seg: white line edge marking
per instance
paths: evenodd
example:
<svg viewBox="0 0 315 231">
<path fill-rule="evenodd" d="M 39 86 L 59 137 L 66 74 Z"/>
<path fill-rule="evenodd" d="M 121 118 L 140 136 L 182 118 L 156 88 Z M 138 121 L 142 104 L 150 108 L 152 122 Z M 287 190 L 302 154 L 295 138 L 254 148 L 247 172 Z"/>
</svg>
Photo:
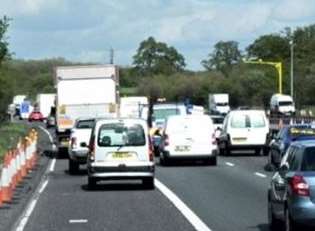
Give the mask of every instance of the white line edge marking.
<svg viewBox="0 0 315 231">
<path fill-rule="evenodd" d="M 86 223 L 89 221 L 86 219 L 70 219 L 69 222 L 70 224 L 77 223 Z"/>
<path fill-rule="evenodd" d="M 40 125 L 41 126 L 37 126 L 42 130 L 48 135 L 48 136 L 51 143 L 52 145 L 53 143 L 53 138 L 49 131 Z"/>
<path fill-rule="evenodd" d="M 39 194 L 41 194 L 45 189 L 48 183 L 48 179 L 46 180 L 45 181 L 42 186 L 41 186 L 39 190 Z"/>
<path fill-rule="evenodd" d="M 54 158 L 51 163 L 49 170 L 51 172 L 53 172 L 55 167 L 56 161 L 56 159 Z"/>
<path fill-rule="evenodd" d="M 266 175 L 258 172 L 255 172 L 255 175 L 260 177 L 264 178 L 268 177 Z"/>
<path fill-rule="evenodd" d="M 233 167 L 236 165 L 230 162 L 225 162 L 226 165 Z"/>
<path fill-rule="evenodd" d="M 182 200 L 169 189 L 161 182 L 157 179 L 155 179 L 155 186 L 170 200 L 173 204 L 184 216 L 191 224 L 197 231 L 211 231 L 211 229 L 194 213 Z"/>
</svg>

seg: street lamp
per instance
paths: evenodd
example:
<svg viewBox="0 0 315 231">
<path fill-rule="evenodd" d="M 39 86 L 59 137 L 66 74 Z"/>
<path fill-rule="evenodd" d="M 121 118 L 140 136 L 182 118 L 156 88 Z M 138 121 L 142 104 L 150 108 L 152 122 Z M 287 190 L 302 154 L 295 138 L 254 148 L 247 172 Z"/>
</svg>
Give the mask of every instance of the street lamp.
<svg viewBox="0 0 315 231">
<path fill-rule="evenodd" d="M 251 61 L 243 60 L 244 63 L 253 64 L 270 65 L 276 68 L 276 69 L 278 73 L 278 93 L 282 94 L 282 63 L 280 62 L 274 62 L 264 61 L 261 59 L 257 60 L 259 61 Z"/>
<path fill-rule="evenodd" d="M 291 62 L 290 67 L 290 93 L 293 100 L 294 98 L 294 42 L 292 38 L 289 43 L 290 45 L 290 64 Z"/>
</svg>

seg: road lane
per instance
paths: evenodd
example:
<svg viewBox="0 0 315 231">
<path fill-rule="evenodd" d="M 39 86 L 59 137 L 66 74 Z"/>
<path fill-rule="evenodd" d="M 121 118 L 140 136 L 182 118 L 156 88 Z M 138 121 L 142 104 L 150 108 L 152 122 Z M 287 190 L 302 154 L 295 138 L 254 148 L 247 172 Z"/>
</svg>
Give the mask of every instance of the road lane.
<svg viewBox="0 0 315 231">
<path fill-rule="evenodd" d="M 267 223 L 267 207 L 266 198 L 269 181 L 269 177 L 263 178 L 256 176 L 252 170 L 244 169 L 243 164 L 232 167 L 225 164 L 225 158 L 220 159 L 217 167 L 197 165 L 182 165 L 167 167 L 157 167 L 157 177 L 186 203 L 211 229 L 215 231 L 236 230 L 240 231 L 245 230 L 260 230 L 258 231 L 268 230 Z"/>
<path fill-rule="evenodd" d="M 55 171 L 49 174 L 49 182 L 45 190 L 41 195 L 35 209 L 32 214 L 24 230 L 27 231 L 38 231 L 47 230 L 51 231 L 88 230 L 126 230 L 130 231 L 147 230 L 194 230 L 193 228 L 183 216 L 168 200 L 159 190 L 144 190 L 140 184 L 127 182 L 111 184 L 106 183 L 102 184 L 92 191 L 87 190 L 86 185 L 86 176 L 84 170 L 80 174 L 75 176 L 69 175 L 65 171 L 67 164 L 66 160 L 57 160 Z"/>
</svg>

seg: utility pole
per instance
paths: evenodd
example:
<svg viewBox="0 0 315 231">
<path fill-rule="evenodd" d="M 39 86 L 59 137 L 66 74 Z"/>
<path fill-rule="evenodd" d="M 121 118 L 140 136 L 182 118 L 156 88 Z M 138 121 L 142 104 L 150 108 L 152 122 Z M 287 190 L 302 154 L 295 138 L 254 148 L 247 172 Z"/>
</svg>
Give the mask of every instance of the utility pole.
<svg viewBox="0 0 315 231">
<path fill-rule="evenodd" d="M 290 64 L 291 62 L 290 67 L 290 93 L 293 100 L 294 100 L 294 44 L 293 37 L 290 41 Z"/>
<path fill-rule="evenodd" d="M 112 48 L 110 48 L 110 53 L 109 51 L 110 55 L 110 64 L 114 64 L 114 49 Z"/>
</svg>

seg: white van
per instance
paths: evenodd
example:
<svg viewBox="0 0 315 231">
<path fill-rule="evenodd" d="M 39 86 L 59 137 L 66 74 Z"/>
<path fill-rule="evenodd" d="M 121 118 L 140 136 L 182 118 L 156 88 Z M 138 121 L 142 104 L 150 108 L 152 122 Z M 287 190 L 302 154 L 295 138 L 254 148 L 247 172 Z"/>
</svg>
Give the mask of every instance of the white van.
<svg viewBox="0 0 315 231">
<path fill-rule="evenodd" d="M 295 106 L 292 97 L 289 95 L 278 94 L 274 94 L 271 98 L 270 105 L 270 110 L 271 114 L 294 115 L 295 113 Z"/>
<path fill-rule="evenodd" d="M 96 122 L 92 131 L 87 161 L 88 177 L 88 184 L 89 188 L 93 188 L 99 180 L 134 179 L 141 179 L 145 187 L 152 189 L 154 188 L 154 175 L 155 169 L 153 152 L 151 146 L 148 133 L 148 129 L 146 121 L 139 119 L 104 119 Z"/>
<path fill-rule="evenodd" d="M 161 153 L 160 156 L 160 163 L 163 165 L 167 165 L 170 160 L 183 159 L 192 159 L 203 160 L 207 163 L 213 165 L 217 165 L 217 147 L 215 135 L 215 130 L 212 121 L 210 117 L 206 115 L 177 115 L 175 116 L 170 116 L 167 121 L 165 127 L 160 148 Z"/>
<path fill-rule="evenodd" d="M 257 155 L 263 150 L 265 155 L 267 155 L 268 151 L 267 149 L 269 141 L 269 124 L 264 111 L 262 110 L 236 110 L 230 112 L 226 117 L 223 124 L 223 128 L 219 137 L 218 142 L 220 154 L 230 154 L 230 150 L 245 149 L 254 149 Z"/>
</svg>

